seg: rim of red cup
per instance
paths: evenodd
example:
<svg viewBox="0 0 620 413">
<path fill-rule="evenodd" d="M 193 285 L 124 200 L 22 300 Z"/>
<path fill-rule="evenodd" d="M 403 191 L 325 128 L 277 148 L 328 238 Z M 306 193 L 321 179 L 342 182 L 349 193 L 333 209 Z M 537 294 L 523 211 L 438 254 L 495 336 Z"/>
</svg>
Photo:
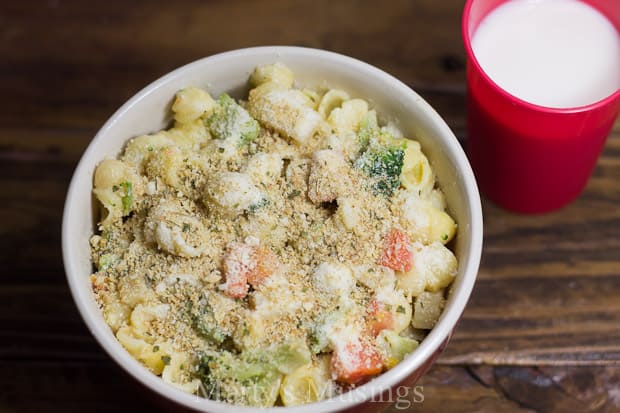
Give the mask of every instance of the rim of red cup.
<svg viewBox="0 0 620 413">
<path fill-rule="evenodd" d="M 464 9 L 462 17 L 462 35 L 465 48 L 469 62 L 474 65 L 481 75 L 496 92 L 530 110 L 555 114 L 568 114 L 581 112 L 599 108 L 607 105 L 620 98 L 620 88 L 613 93 L 602 99 L 589 104 L 580 106 L 563 108 L 556 108 L 535 104 L 524 100 L 510 93 L 496 83 L 483 69 L 474 53 L 469 33 L 471 9 L 474 2 L 479 0 L 467 0 Z M 620 29 L 616 26 L 616 30 L 620 33 Z M 505 0 L 502 4 L 510 0 Z M 586 3 L 593 7 L 590 3 Z"/>
</svg>

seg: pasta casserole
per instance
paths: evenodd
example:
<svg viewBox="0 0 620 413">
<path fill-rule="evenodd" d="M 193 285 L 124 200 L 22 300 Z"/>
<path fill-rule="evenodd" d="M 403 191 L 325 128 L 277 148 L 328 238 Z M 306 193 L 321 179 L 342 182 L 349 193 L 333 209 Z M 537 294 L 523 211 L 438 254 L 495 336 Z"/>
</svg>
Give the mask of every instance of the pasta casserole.
<svg viewBox="0 0 620 413">
<path fill-rule="evenodd" d="M 215 99 L 204 89 L 192 86 L 178 91 L 172 104 L 173 124 L 168 129 L 130 139 L 118 159 L 103 159 L 95 169 L 93 191 L 103 210 L 97 232 L 90 241 L 95 271 L 91 276 L 92 288 L 104 318 L 124 348 L 149 370 L 182 391 L 235 404 L 255 406 L 294 405 L 318 401 L 341 394 L 393 367 L 416 348 L 438 319 L 444 306 L 446 290 L 456 275 L 458 263 L 449 246 L 458 226 L 448 212 L 444 195 L 436 183 L 433 171 L 417 140 L 406 139 L 388 114 L 379 114 L 364 100 L 337 89 L 306 89 L 295 86 L 293 73 L 284 65 L 278 63 L 257 67 L 249 78 L 251 87 L 246 100 L 237 100 L 224 93 Z"/>
</svg>

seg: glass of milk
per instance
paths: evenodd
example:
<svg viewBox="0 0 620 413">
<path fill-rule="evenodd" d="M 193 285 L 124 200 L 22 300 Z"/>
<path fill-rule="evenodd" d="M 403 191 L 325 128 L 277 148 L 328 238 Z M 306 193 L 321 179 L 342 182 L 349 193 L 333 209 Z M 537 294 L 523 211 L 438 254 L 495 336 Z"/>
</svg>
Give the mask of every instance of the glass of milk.
<svg viewBox="0 0 620 413">
<path fill-rule="evenodd" d="M 584 188 L 620 110 L 620 0 L 468 0 L 463 15 L 463 37 L 468 58 L 467 73 L 468 97 L 468 154 L 481 189 L 491 200 L 508 209 L 525 213 L 539 213 L 558 209 L 576 198 Z"/>
</svg>

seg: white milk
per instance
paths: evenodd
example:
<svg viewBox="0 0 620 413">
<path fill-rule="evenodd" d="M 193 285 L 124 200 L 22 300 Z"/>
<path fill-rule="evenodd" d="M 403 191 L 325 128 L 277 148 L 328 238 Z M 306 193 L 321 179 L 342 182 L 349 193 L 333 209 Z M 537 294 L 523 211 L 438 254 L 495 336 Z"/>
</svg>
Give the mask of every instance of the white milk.
<svg viewBox="0 0 620 413">
<path fill-rule="evenodd" d="M 581 106 L 596 102 L 610 95 L 620 88 L 620 35 L 610 21 L 594 8 L 578 0 L 510 0 L 494 10 L 481 22 L 472 39 L 474 53 L 483 69 L 499 86 L 513 95 L 531 103 L 554 108 L 565 108 Z"/>
</svg>

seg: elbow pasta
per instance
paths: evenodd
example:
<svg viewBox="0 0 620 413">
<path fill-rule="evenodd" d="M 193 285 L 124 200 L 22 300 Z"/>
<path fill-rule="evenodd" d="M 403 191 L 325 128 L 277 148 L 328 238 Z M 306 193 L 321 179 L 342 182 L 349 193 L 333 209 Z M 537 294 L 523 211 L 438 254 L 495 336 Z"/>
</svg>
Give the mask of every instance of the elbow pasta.
<svg viewBox="0 0 620 413">
<path fill-rule="evenodd" d="M 279 392 L 282 401 L 285 406 L 295 406 L 319 401 L 328 398 L 332 390 L 330 376 L 329 357 L 322 356 L 317 361 L 302 366 L 298 368 L 290 374 L 285 376 L 280 387 Z"/>
<path fill-rule="evenodd" d="M 308 99 L 308 104 L 312 109 L 317 110 L 321 99 L 321 95 L 316 91 L 309 89 L 302 89 L 301 91 Z"/>
<path fill-rule="evenodd" d="M 177 146 L 170 146 L 162 149 L 158 154 L 158 156 L 151 158 L 146 167 L 146 174 L 149 176 L 156 176 L 161 178 L 166 184 L 175 189 L 180 190 L 182 189 L 182 183 L 180 173 L 184 165 L 185 156 L 182 150 Z"/>
<path fill-rule="evenodd" d="M 249 112 L 260 121 L 300 144 L 306 144 L 312 136 L 316 130 L 320 128 L 323 121 L 317 112 L 312 109 L 312 103 L 308 97 L 299 90 L 287 89 L 278 83 L 270 82 L 261 85 L 250 92 L 248 106 Z"/>
<path fill-rule="evenodd" d="M 204 202 L 208 205 L 215 205 L 220 213 L 228 214 L 233 216 L 238 215 L 249 209 L 253 206 L 259 205 L 264 198 L 259 188 L 253 183 L 251 178 L 247 173 L 231 172 L 225 172 L 214 178 L 213 182 L 206 191 L 207 195 Z"/>
<path fill-rule="evenodd" d="M 177 123 L 174 128 L 172 128 L 167 132 L 167 136 L 171 139 L 178 148 L 188 151 L 196 150 L 201 147 L 210 140 L 210 136 L 203 123 L 201 120 L 196 120 L 186 123 Z"/>
<path fill-rule="evenodd" d="M 353 99 L 344 101 L 340 107 L 337 107 L 330 111 L 327 119 L 335 133 L 340 134 L 351 132 L 356 132 L 360 123 L 364 118 L 368 111 L 368 103 L 361 99 Z"/>
<path fill-rule="evenodd" d="M 176 121 L 182 124 L 190 123 L 195 121 L 209 112 L 215 107 L 215 102 L 209 94 L 202 89 L 194 87 L 188 87 L 177 92 L 175 100 L 172 106 L 172 110 Z"/>
<path fill-rule="evenodd" d="M 132 328 L 128 326 L 123 326 L 117 331 L 116 336 L 119 341 L 128 352 L 155 374 L 160 375 L 165 367 L 164 361 L 166 356 L 163 346 L 151 343 L 149 343 L 143 339 L 136 336 Z"/>
<path fill-rule="evenodd" d="M 350 99 L 349 95 L 344 91 L 335 89 L 331 89 L 326 93 L 324 94 L 319 103 L 318 108 L 318 112 L 324 119 L 328 119 L 331 112 L 335 109 L 339 107 L 346 101 Z"/>
<path fill-rule="evenodd" d="M 427 194 L 425 194 L 424 199 L 428 201 L 430 205 L 439 210 L 444 211 L 446 210 L 447 206 L 446 202 L 445 197 L 442 191 L 437 189 L 434 189 Z"/>
<path fill-rule="evenodd" d="M 169 362 L 162 368 L 161 376 L 164 381 L 185 392 L 192 394 L 197 392 L 201 384 L 200 379 L 192 378 L 190 369 L 191 361 L 187 354 L 178 352 L 172 352 L 166 360 Z"/>
<path fill-rule="evenodd" d="M 438 320 L 445 305 L 445 299 L 443 293 L 441 292 L 423 292 L 416 298 L 414 306 L 414 316 L 412 322 L 412 327 L 420 329 L 428 329 L 433 327 Z"/>
<path fill-rule="evenodd" d="M 416 191 L 420 194 L 428 194 L 433 188 L 435 183 L 432 171 L 429 163 L 425 155 L 423 154 L 419 143 L 415 141 L 408 141 L 404 154 L 404 163 L 400 178 L 402 186 L 408 190 L 412 191 Z"/>
<path fill-rule="evenodd" d="M 105 320 L 114 333 L 118 330 L 128 318 L 130 313 L 130 307 L 120 301 L 118 292 L 109 285 L 111 280 L 109 277 L 99 277 L 91 276 L 91 281 L 94 292 L 105 292 L 105 294 L 101 294 L 99 302 Z"/>
<path fill-rule="evenodd" d="M 245 168 L 245 173 L 251 176 L 252 180 L 256 183 L 263 183 L 270 184 L 274 182 L 280 177 L 283 166 L 283 162 L 282 158 L 279 154 L 269 153 L 258 153 L 249 159 Z"/>
<path fill-rule="evenodd" d="M 92 289 L 106 321 L 126 351 L 160 379 L 181 391 L 229 403 L 259 407 L 292 406 L 319 401 L 339 394 L 397 365 L 414 350 L 441 316 L 447 291 L 458 273 L 458 260 L 450 248 L 458 229 L 431 166 L 418 142 L 406 139 L 396 123 L 380 123 L 371 102 L 338 89 L 296 88 L 294 74 L 288 67 L 278 63 L 256 67 L 248 80 L 252 88 L 245 103 L 224 94 L 215 99 L 201 87 L 179 89 L 172 104 L 173 127 L 130 139 L 119 159 L 104 159 L 94 171 L 93 192 L 103 209 L 97 233 L 89 240 L 95 271 L 91 277 Z"/>
<path fill-rule="evenodd" d="M 425 291 L 437 292 L 442 290 L 450 285 L 456 275 L 457 269 L 457 260 L 453 253 L 447 248 L 438 242 L 428 245 L 424 245 L 418 244 L 414 246 L 416 258 L 411 269 L 403 273 L 399 273 L 398 280 L 400 288 L 413 296 L 418 296 Z"/>
<path fill-rule="evenodd" d="M 408 194 L 402 205 L 403 211 L 404 225 L 413 240 L 421 242 L 426 244 L 434 242 L 448 243 L 454 236 L 456 232 L 456 224 L 449 214 L 437 208 L 429 201 L 419 198 L 413 194 Z"/>
<path fill-rule="evenodd" d="M 360 224 L 363 218 L 362 216 L 363 212 L 353 197 L 340 197 L 338 200 L 338 208 L 337 212 L 339 217 L 342 221 L 346 229 L 353 232 L 359 236 L 364 236 L 364 233 Z"/>
<path fill-rule="evenodd" d="M 151 341 L 153 336 L 152 324 L 158 320 L 165 318 L 170 308 L 168 304 L 161 304 L 148 306 L 143 304 L 138 304 L 131 313 L 129 321 L 132 328 L 133 335 L 146 341 Z"/>
<path fill-rule="evenodd" d="M 143 185 L 140 177 L 133 168 L 121 161 L 115 160 L 105 160 L 98 165 L 95 171 L 93 192 L 107 211 L 107 215 L 101 224 L 105 226 L 113 220 L 129 214 L 133 209 L 136 203 L 143 192 Z"/>
<path fill-rule="evenodd" d="M 135 166 L 139 171 L 143 171 L 145 163 L 152 154 L 160 150 L 160 149 L 174 145 L 174 141 L 167 136 L 167 133 L 162 132 L 150 135 L 144 135 L 131 139 L 128 143 L 125 149 L 122 157 L 122 161 Z"/>
<path fill-rule="evenodd" d="M 286 66 L 280 63 L 275 63 L 275 64 L 260 66 L 255 69 L 250 77 L 250 83 L 256 87 L 266 83 L 272 82 L 283 86 L 286 88 L 290 88 L 293 86 L 294 78 L 293 72 Z"/>
<path fill-rule="evenodd" d="M 162 202 L 151 210 L 146 218 L 144 234 L 146 241 L 156 243 L 159 249 L 163 250 L 170 254 L 177 255 L 183 257 L 196 257 L 201 255 L 208 240 L 203 222 L 182 209 L 181 205 L 171 202 Z"/>
</svg>

